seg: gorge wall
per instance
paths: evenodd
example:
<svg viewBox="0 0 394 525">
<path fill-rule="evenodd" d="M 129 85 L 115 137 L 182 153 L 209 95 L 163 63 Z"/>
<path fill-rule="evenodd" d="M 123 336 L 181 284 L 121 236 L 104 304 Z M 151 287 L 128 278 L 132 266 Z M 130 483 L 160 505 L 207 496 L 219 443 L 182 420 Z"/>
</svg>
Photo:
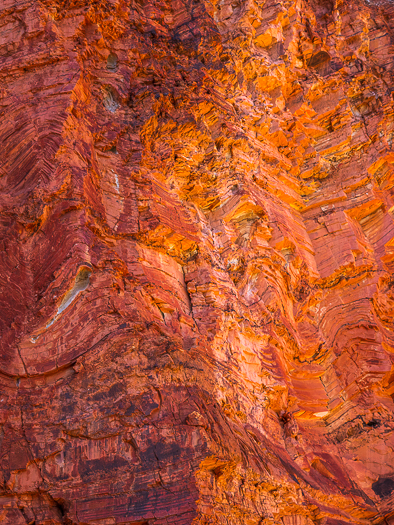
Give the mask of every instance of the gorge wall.
<svg viewBox="0 0 394 525">
<path fill-rule="evenodd" d="M 5 525 L 191 525 L 389 525 L 394 523 L 394 101 L 394 3 L 377 1 L 297 0 L 2 0 L 0 7 L 0 330 L 0 522 Z"/>
</svg>

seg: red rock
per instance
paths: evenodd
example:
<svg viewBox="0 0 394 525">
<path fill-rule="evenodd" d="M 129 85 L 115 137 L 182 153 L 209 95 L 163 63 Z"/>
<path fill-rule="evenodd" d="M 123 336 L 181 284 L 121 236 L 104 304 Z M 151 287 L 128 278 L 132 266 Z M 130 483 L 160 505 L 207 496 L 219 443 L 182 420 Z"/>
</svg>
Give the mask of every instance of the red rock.
<svg viewBox="0 0 394 525">
<path fill-rule="evenodd" d="M 394 277 L 393 32 L 394 6 L 387 1 L 229 3 L 102 0 L 3 0 L 0 9 L 0 177 L 1 235 L 0 270 L 1 349 L 0 356 L 0 522 L 5 524 L 184 525 L 188 524 L 377 525 L 394 523 Z"/>
</svg>

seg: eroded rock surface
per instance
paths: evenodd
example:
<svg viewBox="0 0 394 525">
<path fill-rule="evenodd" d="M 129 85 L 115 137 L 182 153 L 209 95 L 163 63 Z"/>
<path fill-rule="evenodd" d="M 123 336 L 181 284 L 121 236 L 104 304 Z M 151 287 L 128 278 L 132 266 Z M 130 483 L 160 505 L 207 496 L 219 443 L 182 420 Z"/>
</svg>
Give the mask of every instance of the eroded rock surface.
<svg viewBox="0 0 394 525">
<path fill-rule="evenodd" d="M 302 525 L 389 524 L 394 522 L 394 337 L 393 326 L 394 302 L 394 109 L 394 4 L 374 1 L 275 0 L 1 0 L 0 13 L 1 356 L 0 517 L 1 524 L 185 525 L 189 524 Z"/>
</svg>

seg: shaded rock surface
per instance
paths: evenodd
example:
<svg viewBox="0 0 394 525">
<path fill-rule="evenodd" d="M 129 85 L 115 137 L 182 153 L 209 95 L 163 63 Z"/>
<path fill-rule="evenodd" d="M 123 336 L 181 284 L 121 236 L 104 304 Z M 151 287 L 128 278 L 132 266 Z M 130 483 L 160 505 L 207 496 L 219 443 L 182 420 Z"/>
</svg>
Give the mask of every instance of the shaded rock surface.
<svg viewBox="0 0 394 525">
<path fill-rule="evenodd" d="M 394 524 L 394 340 L 393 325 L 394 303 L 394 109 L 394 3 L 388 2 L 277 0 L 2 0 L 0 7 L 0 312 L 0 523 L 5 524 L 185 525 L 190 524 L 301 525 Z"/>
</svg>

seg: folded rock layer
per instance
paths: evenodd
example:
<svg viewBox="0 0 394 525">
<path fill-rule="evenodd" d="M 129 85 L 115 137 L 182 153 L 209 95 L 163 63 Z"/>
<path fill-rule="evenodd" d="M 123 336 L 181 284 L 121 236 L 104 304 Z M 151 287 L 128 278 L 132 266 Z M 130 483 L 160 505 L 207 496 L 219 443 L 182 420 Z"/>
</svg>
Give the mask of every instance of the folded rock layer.
<svg viewBox="0 0 394 525">
<path fill-rule="evenodd" d="M 0 284 L 1 337 L 0 370 L 0 522 L 5 525 L 188 525 L 388 525 L 394 522 L 394 106 L 394 3 L 377 0 L 39 0 L 2 0 L 0 8 Z"/>
</svg>

